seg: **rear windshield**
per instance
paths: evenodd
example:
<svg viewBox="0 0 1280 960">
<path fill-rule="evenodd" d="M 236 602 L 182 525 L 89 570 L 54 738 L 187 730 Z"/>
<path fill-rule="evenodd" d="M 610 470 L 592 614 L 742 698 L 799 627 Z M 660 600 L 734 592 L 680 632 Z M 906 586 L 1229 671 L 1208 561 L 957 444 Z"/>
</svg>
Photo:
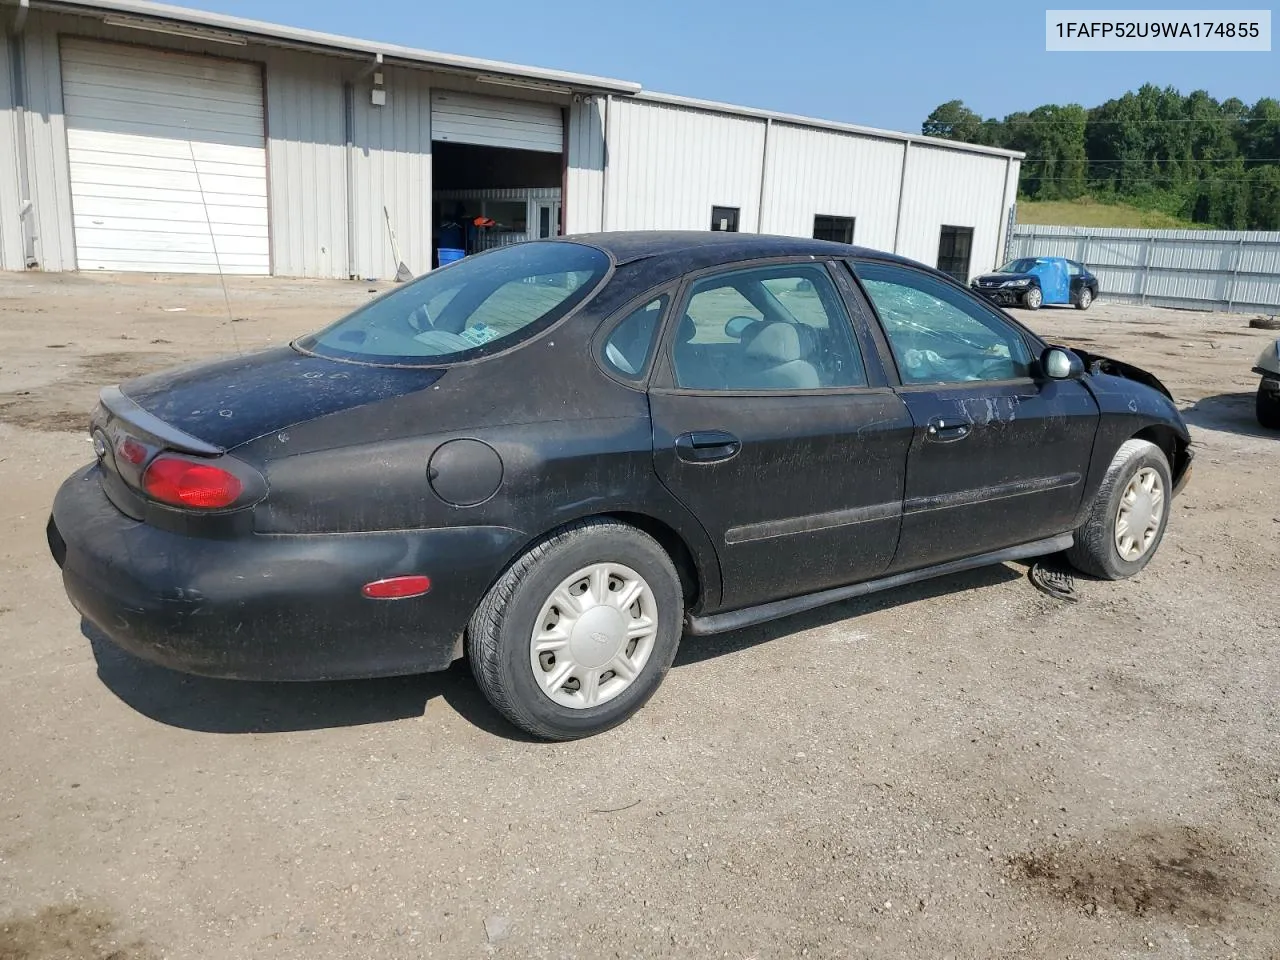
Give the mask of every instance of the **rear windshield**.
<svg viewBox="0 0 1280 960">
<path fill-rule="evenodd" d="M 321 356 L 376 364 L 428 366 L 479 357 L 518 344 L 566 315 L 593 293 L 608 270 L 611 262 L 602 251 L 578 243 L 561 241 L 521 243 L 469 258 L 434 271 L 371 302 L 319 332 L 297 340 L 298 349 Z"/>
</svg>

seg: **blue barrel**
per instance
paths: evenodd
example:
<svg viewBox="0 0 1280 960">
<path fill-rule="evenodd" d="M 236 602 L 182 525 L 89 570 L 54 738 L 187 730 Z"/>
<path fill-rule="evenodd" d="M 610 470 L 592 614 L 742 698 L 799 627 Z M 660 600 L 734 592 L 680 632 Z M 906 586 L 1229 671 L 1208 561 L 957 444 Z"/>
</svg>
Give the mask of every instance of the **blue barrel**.
<svg viewBox="0 0 1280 960">
<path fill-rule="evenodd" d="M 438 249 L 438 265 L 441 267 L 459 260 L 465 256 L 465 250 L 454 248 L 448 248 L 442 247 Z"/>
</svg>

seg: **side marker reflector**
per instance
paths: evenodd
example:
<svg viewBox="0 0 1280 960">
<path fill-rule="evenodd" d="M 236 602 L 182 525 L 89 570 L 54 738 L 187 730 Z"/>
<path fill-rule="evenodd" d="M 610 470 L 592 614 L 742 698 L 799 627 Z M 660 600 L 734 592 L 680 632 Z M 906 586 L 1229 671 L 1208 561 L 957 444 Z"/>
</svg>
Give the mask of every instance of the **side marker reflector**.
<svg viewBox="0 0 1280 960">
<path fill-rule="evenodd" d="M 362 590 L 364 597 L 372 599 L 403 599 L 427 594 L 431 587 L 431 580 L 425 575 L 406 575 L 378 580 L 365 584 Z"/>
</svg>

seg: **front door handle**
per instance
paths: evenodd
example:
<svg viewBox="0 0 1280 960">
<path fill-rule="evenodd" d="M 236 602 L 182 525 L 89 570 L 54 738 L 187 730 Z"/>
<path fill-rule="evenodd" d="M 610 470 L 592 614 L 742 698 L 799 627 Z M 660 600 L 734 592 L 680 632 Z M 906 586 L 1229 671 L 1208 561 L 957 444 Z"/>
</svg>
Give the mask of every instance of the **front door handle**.
<svg viewBox="0 0 1280 960">
<path fill-rule="evenodd" d="M 940 443 L 957 441 L 966 438 L 972 431 L 971 425 L 968 421 L 939 418 L 933 418 L 926 427 L 926 438 L 931 441 Z"/>
<path fill-rule="evenodd" d="M 742 447 L 738 438 L 722 430 L 689 432 L 677 437 L 674 445 L 677 456 L 682 460 L 693 463 L 708 463 L 728 460 L 735 456 Z"/>
</svg>

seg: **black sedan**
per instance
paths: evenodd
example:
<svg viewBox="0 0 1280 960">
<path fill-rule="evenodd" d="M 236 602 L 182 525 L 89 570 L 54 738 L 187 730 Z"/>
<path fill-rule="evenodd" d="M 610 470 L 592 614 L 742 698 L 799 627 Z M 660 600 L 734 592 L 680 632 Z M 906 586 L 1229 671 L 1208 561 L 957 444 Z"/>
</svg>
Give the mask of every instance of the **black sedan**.
<svg viewBox="0 0 1280 960">
<path fill-rule="evenodd" d="M 527 243 L 468 258 L 398 288 L 293 345 L 152 374 L 104 391 L 89 428 L 98 459 L 66 480 L 54 502 L 47 535 L 72 602 L 91 624 L 133 654 L 193 674 L 267 680 L 354 678 L 441 670 L 465 656 L 486 696 L 514 723 L 539 737 L 570 739 L 619 724 L 653 695 L 684 636 L 721 632 L 940 574 L 1063 551 L 1081 571 L 1111 579 L 1138 573 L 1156 552 L 1191 460 L 1187 429 L 1161 383 L 1133 366 L 1048 344 L 940 272 L 888 254 L 820 241 L 720 233 L 617 233 Z"/>
<path fill-rule="evenodd" d="M 1087 310 L 1098 297 L 1099 285 L 1097 277 L 1083 264 L 1063 257 L 1027 257 L 1010 261 L 991 273 L 974 278 L 971 284 L 973 290 L 1000 305 L 1009 306 L 1016 305 L 1035 311 L 1045 305 L 1071 305 L 1080 310 Z"/>
</svg>

